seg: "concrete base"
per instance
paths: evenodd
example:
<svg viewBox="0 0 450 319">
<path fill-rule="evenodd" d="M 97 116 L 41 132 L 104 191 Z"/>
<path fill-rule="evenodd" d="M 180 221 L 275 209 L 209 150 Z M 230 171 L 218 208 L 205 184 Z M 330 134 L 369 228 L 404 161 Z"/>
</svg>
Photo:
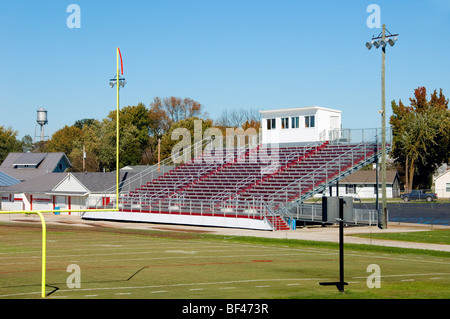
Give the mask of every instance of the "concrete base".
<svg viewBox="0 0 450 319">
<path fill-rule="evenodd" d="M 139 222 L 174 224 L 185 225 L 208 226 L 232 228 L 238 228 L 260 230 L 273 230 L 270 224 L 265 219 L 237 218 L 230 217 L 210 216 L 187 215 L 181 214 L 153 213 L 125 212 L 86 212 L 81 215 L 83 219 L 124 221 Z"/>
</svg>

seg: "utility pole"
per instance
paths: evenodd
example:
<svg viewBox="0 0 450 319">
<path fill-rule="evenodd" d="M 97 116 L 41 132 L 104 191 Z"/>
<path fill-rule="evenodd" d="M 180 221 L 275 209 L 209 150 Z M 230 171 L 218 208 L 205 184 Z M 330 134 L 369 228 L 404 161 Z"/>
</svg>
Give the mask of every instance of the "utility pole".
<svg viewBox="0 0 450 319">
<path fill-rule="evenodd" d="M 386 48 L 384 44 L 382 47 L 382 62 L 381 83 L 382 89 L 381 87 L 382 121 L 382 157 L 381 161 L 382 181 L 382 229 L 387 229 L 387 214 L 386 191 L 386 118 L 385 95 L 385 56 Z M 385 23 L 382 26 L 382 41 L 386 44 L 385 31 Z"/>
<path fill-rule="evenodd" d="M 373 46 L 377 48 L 381 47 L 382 51 L 381 84 L 381 106 L 382 108 L 380 112 L 382 116 L 382 127 L 381 156 L 382 200 L 382 210 L 381 215 L 378 220 L 380 228 L 385 229 L 387 228 L 387 214 L 386 191 L 386 116 L 385 93 L 385 61 L 386 47 L 388 43 L 391 46 L 393 46 L 397 40 L 398 34 L 392 34 L 388 31 L 386 29 L 385 24 L 383 24 L 381 34 L 376 37 L 372 38 L 372 41 L 366 43 L 366 47 L 369 51 Z M 386 36 L 386 30 L 390 35 Z M 377 195 L 378 193 L 378 182 L 377 184 Z"/>
</svg>

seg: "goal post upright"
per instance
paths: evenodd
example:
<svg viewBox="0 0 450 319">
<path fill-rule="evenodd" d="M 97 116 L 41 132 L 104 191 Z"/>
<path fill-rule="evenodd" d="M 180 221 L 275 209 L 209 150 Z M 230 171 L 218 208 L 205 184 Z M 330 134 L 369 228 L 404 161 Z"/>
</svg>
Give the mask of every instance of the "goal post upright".
<svg viewBox="0 0 450 319">
<path fill-rule="evenodd" d="M 41 297 L 44 298 L 46 297 L 46 289 L 45 291 L 46 283 L 46 226 L 45 219 L 43 215 L 40 211 L 0 211 L 0 214 L 35 214 L 39 216 L 41 222 L 42 232 L 42 249 L 41 254 L 42 258 L 41 263 L 42 268 L 41 273 Z"/>
</svg>

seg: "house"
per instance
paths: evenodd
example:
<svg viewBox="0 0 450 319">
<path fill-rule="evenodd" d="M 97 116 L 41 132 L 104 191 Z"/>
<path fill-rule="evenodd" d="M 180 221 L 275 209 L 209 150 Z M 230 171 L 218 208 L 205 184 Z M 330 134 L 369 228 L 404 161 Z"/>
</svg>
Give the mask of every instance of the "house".
<svg viewBox="0 0 450 319">
<path fill-rule="evenodd" d="M 116 172 L 100 173 L 49 173 L 32 178 L 20 183 L 6 187 L 0 190 L 2 194 L 2 210 L 55 210 L 55 208 L 71 210 L 93 208 L 102 208 L 111 202 L 116 196 Z M 121 171 L 119 177 L 119 187 L 127 182 L 127 187 L 131 188 L 140 186 L 139 178 L 133 183 L 128 183 L 129 179 L 133 177 L 134 173 L 125 171 Z"/>
<path fill-rule="evenodd" d="M 435 193 L 436 193 L 438 198 L 450 198 L 450 169 L 448 169 L 448 170 L 435 177 L 434 180 Z"/>
<path fill-rule="evenodd" d="M 48 210 L 54 208 L 53 204 L 54 200 L 48 193 L 68 174 L 65 173 L 47 173 L 27 179 L 27 180 L 17 184 L 2 188 L 1 192 L 2 194 L 2 210 L 10 211 L 33 210 Z"/>
<path fill-rule="evenodd" d="M 9 153 L 0 166 L 0 172 L 4 173 L 22 182 L 48 173 L 62 173 L 72 166 L 65 153 Z"/>
<path fill-rule="evenodd" d="M 362 199 L 375 199 L 377 192 L 376 170 L 360 170 L 351 174 L 339 181 L 339 196 L 349 196 Z M 397 170 L 386 170 L 386 194 L 387 198 L 394 198 L 400 196 L 400 191 L 399 176 Z M 382 188 L 381 183 L 381 171 L 379 174 L 379 196 L 381 197 Z M 333 197 L 337 195 L 337 187 L 335 184 L 331 189 Z M 329 189 L 324 194 L 325 196 L 329 196 Z"/>
<path fill-rule="evenodd" d="M 328 140 L 330 131 L 341 128 L 341 111 L 317 106 L 310 107 L 291 108 L 271 110 L 262 110 L 258 112 L 261 114 L 262 144 L 274 143 L 278 144 L 291 143 L 298 143 L 322 141 Z"/>
</svg>

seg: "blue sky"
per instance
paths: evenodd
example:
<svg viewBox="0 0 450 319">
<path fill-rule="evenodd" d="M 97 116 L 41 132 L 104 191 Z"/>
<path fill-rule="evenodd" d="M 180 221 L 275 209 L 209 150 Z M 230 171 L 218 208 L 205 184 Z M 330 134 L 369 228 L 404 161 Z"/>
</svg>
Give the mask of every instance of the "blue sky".
<svg viewBox="0 0 450 319">
<path fill-rule="evenodd" d="M 19 138 L 29 133 L 34 138 L 37 108 L 43 107 L 48 110 L 50 135 L 65 125 L 72 125 L 76 120 L 87 118 L 103 119 L 115 106 L 115 91 L 109 87 L 108 80 L 115 75 L 116 46 L 120 47 L 124 63 L 124 75 L 128 84 L 121 91 L 121 106 L 143 103 L 148 107 L 154 97 L 189 97 L 203 104 L 212 119 L 217 119 L 225 109 L 270 109 L 318 105 L 342 110 L 343 126 L 349 128 L 367 128 L 380 127 L 381 50 L 366 50 L 365 43 L 382 31 L 368 28 L 366 21 L 370 13 L 365 11 L 369 4 L 378 4 L 381 10 L 381 20 L 390 32 L 400 34 L 396 46 L 387 48 L 386 63 L 386 102 L 389 116 L 392 99 L 408 102 L 415 88 L 423 85 L 430 91 L 442 88 L 446 97 L 450 96 L 450 0 L 341 1 L 259 0 L 158 0 L 151 1 L 75 0 L 8 1 L 0 0 L 0 56 L 1 64 L 0 89 L 1 125 L 17 130 Z M 79 5 L 81 12 L 81 28 L 68 28 L 66 7 L 72 3 Z"/>
</svg>

